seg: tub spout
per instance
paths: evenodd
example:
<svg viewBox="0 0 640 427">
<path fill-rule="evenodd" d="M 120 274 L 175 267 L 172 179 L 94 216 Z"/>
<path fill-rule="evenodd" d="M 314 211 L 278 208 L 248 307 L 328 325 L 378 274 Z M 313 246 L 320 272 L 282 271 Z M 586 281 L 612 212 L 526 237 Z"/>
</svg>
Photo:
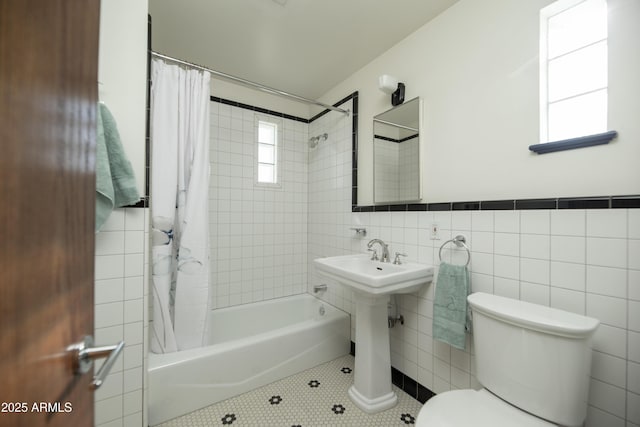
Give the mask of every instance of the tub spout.
<svg viewBox="0 0 640 427">
<path fill-rule="evenodd" d="M 326 284 L 322 284 L 320 285 L 314 285 L 313 288 L 313 292 L 316 293 L 320 292 L 321 291 L 325 291 L 327 290 L 327 286 Z"/>
</svg>

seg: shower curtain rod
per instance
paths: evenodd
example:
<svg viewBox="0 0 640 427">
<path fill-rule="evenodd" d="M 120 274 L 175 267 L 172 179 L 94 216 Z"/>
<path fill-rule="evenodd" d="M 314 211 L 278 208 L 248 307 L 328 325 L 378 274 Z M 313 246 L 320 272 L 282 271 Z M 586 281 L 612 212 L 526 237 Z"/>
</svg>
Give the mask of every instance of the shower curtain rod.
<svg viewBox="0 0 640 427">
<path fill-rule="evenodd" d="M 204 71 L 207 71 L 218 77 L 261 90 L 261 91 L 297 100 L 305 103 L 312 104 L 323 107 L 327 109 L 345 114 L 349 114 L 349 110 L 346 110 L 322 103 L 318 101 L 306 98 L 260 84 L 228 74 L 202 66 L 152 51 L 151 55 L 155 57 Z"/>
</svg>

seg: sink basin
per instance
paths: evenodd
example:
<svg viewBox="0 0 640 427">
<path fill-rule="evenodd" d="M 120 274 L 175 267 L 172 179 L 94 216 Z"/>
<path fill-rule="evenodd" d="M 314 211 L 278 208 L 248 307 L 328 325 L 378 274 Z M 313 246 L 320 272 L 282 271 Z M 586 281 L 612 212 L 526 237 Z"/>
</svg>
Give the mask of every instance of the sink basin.
<svg viewBox="0 0 640 427">
<path fill-rule="evenodd" d="M 358 295 L 355 299 L 355 340 L 358 347 L 355 357 L 354 382 L 348 391 L 348 395 L 357 407 L 367 413 L 375 413 L 386 410 L 396 405 L 398 397 L 392 387 L 391 376 L 390 347 L 387 312 L 387 303 L 390 294 L 415 292 L 423 285 L 431 281 L 433 276 L 433 267 L 416 263 L 393 264 L 370 260 L 368 254 L 357 254 L 314 259 L 315 267 L 319 274 L 332 279 L 353 289 Z"/>
<path fill-rule="evenodd" d="M 395 293 L 409 293 L 417 291 L 422 285 L 431 281 L 433 276 L 433 267 L 421 264 L 409 262 L 397 265 L 392 263 L 384 263 L 377 261 L 372 261 L 367 254 L 348 255 L 320 258 L 314 260 L 316 268 L 320 274 L 333 279 L 358 291 L 374 295 L 385 295 Z"/>
</svg>

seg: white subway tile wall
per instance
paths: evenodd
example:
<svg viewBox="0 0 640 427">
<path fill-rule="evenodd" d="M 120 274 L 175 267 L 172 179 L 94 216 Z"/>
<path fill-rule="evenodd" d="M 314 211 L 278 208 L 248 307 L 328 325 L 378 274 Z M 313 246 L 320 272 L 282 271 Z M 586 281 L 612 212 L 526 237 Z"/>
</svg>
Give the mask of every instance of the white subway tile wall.
<svg viewBox="0 0 640 427">
<path fill-rule="evenodd" d="M 123 353 L 116 362 L 102 387 L 95 394 L 95 414 L 94 425 L 101 427 L 139 427 L 146 424 L 146 409 L 143 403 L 146 399 L 145 378 L 147 357 L 148 315 L 146 310 L 148 295 L 147 277 L 148 261 L 148 209 L 136 208 L 115 209 L 100 232 L 96 234 L 95 281 L 95 330 L 94 337 L 97 345 L 114 344 L 125 339 L 125 347 Z M 98 362 L 95 367 L 96 372 L 102 362 Z"/>
<path fill-rule="evenodd" d="M 444 241 L 459 233 L 466 234 L 472 253 L 470 266 L 472 290 L 493 293 L 596 317 L 602 322 L 594 338 L 593 365 L 587 426 L 640 426 L 640 260 L 640 209 L 407 212 L 381 212 L 351 213 L 351 118 L 332 113 L 310 123 L 310 134 L 328 132 L 335 136 L 309 153 L 308 291 L 315 284 L 326 283 L 330 287 L 322 299 L 355 315 L 353 295 L 338 284 L 316 275 L 312 262 L 313 258 L 366 251 L 366 242 L 372 238 L 380 238 L 389 244 L 391 252 L 406 252 L 410 261 L 439 265 L 438 250 Z M 392 366 L 437 393 L 454 389 L 480 386 L 474 375 L 474 352 L 470 341 L 466 351 L 461 351 L 432 339 L 432 322 L 433 284 L 414 294 L 397 296 L 399 311 L 405 318 L 405 324 L 390 329 Z M 443 257 L 459 262 L 465 262 L 465 254 L 445 249 Z M 358 237 L 349 227 L 366 227 L 367 237 Z M 430 240 L 432 223 L 439 226 L 439 240 Z"/>
<path fill-rule="evenodd" d="M 302 293 L 307 278 L 307 153 L 308 123 L 282 118 L 281 140 L 282 144 L 280 166 L 281 187 L 275 188 L 255 185 L 256 152 L 255 111 L 211 101 L 210 108 L 211 168 L 210 191 L 211 285 L 211 307 L 218 308 Z"/>
<path fill-rule="evenodd" d="M 400 144 L 386 141 L 380 142 L 376 140 L 374 143 L 374 148 L 376 155 L 376 169 L 379 173 L 375 177 L 376 198 L 383 201 L 394 200 L 399 191 L 399 153 Z"/>
<path fill-rule="evenodd" d="M 375 153 L 376 163 L 375 167 L 378 172 L 375 178 L 375 188 L 376 200 L 381 202 L 397 200 L 399 197 L 403 200 L 415 200 L 418 193 L 419 195 L 419 182 L 410 178 L 419 175 L 417 163 L 413 160 L 419 155 L 419 150 L 418 139 L 416 138 L 410 140 L 406 140 L 401 143 L 389 141 L 376 140 L 374 149 Z"/>
</svg>

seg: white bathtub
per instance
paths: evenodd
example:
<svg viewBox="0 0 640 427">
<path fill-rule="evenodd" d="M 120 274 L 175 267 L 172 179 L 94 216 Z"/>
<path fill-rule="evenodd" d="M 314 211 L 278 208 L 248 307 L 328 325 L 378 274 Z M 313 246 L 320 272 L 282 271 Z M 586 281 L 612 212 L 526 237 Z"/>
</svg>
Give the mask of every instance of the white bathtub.
<svg viewBox="0 0 640 427">
<path fill-rule="evenodd" d="M 213 310 L 209 317 L 208 346 L 169 354 L 149 354 L 149 396 L 148 405 L 150 425 L 154 425 L 243 393 L 350 353 L 350 320 L 347 314 L 308 294 L 299 295 L 233 307 Z"/>
</svg>

